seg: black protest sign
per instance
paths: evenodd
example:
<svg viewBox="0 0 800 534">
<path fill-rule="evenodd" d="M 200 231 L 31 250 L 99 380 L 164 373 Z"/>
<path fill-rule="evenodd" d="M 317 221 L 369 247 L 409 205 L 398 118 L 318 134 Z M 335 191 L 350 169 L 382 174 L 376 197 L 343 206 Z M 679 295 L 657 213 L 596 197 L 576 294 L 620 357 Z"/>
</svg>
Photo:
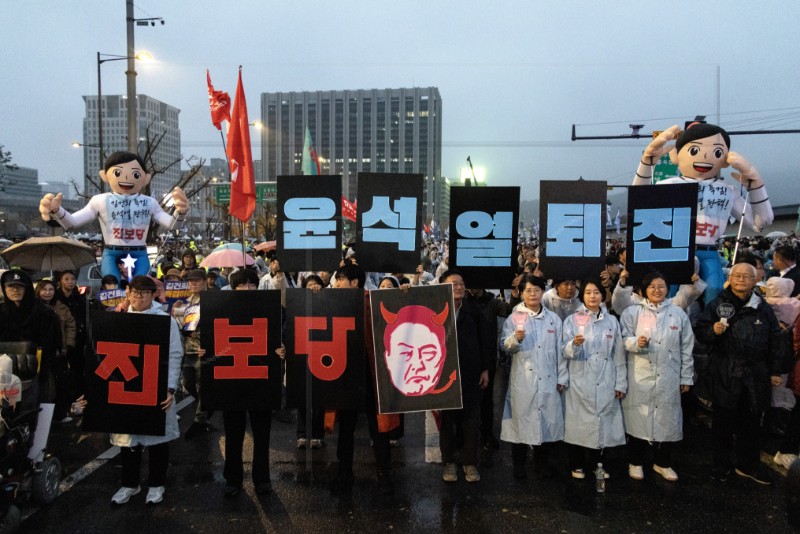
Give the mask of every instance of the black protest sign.
<svg viewBox="0 0 800 534">
<path fill-rule="evenodd" d="M 517 263 L 516 247 L 518 232 L 520 187 L 451 187 L 450 214 L 449 266 L 460 271 L 471 288 L 510 288 L 514 276 Z"/>
<path fill-rule="evenodd" d="M 300 288 L 286 290 L 287 319 L 286 326 L 287 405 L 294 407 L 310 405 L 314 409 L 336 409 L 359 410 L 364 409 L 366 360 L 364 334 L 364 312 L 365 298 L 363 290 L 358 288 L 325 289 L 316 293 Z"/>
<path fill-rule="evenodd" d="M 280 408 L 282 376 L 281 358 L 274 352 L 281 346 L 281 306 L 279 290 L 259 290 L 235 291 L 205 291 L 200 294 L 200 306 L 202 310 L 199 324 L 202 348 L 207 352 L 202 360 L 201 385 L 203 392 L 203 404 L 208 409 L 236 410 Z"/>
<path fill-rule="evenodd" d="M 422 224 L 423 202 L 423 176 L 418 174 L 393 174 L 359 173 L 357 202 L 358 208 L 356 257 L 359 265 L 369 272 L 413 272 L 419 263 L 419 254 Z"/>
<path fill-rule="evenodd" d="M 165 434 L 165 413 L 160 405 L 167 397 L 167 388 L 171 317 L 139 313 L 112 313 L 96 310 L 91 312 L 91 327 L 94 337 L 91 356 L 87 358 L 86 381 L 86 399 L 88 403 L 83 419 L 83 430 L 91 431 L 161 436 Z"/>
<path fill-rule="evenodd" d="M 630 274 L 630 283 L 638 284 L 645 275 L 652 271 L 659 271 L 670 284 L 690 283 L 694 272 L 695 226 L 697 214 L 697 184 L 665 184 L 632 187 L 628 189 L 628 219 L 626 268 Z"/>
<path fill-rule="evenodd" d="M 397 413 L 447 409 L 458 409 L 462 407 L 461 384 L 452 287 L 449 283 L 415 288 L 405 292 L 399 289 L 370 290 L 370 298 L 373 338 L 375 353 L 375 369 L 380 413 Z"/>
<path fill-rule="evenodd" d="M 606 181 L 541 181 L 540 186 L 540 217 L 541 223 L 540 246 L 540 266 L 546 277 L 561 279 L 582 279 L 599 274 L 604 267 L 605 249 L 605 227 Z"/>
<path fill-rule="evenodd" d="M 277 248 L 280 252 L 281 267 L 285 271 L 300 271 L 327 270 L 340 263 L 342 247 L 342 226 L 341 207 L 342 187 L 340 175 L 327 175 L 313 176 L 278 176 L 277 181 L 278 230 L 277 237 Z"/>
</svg>

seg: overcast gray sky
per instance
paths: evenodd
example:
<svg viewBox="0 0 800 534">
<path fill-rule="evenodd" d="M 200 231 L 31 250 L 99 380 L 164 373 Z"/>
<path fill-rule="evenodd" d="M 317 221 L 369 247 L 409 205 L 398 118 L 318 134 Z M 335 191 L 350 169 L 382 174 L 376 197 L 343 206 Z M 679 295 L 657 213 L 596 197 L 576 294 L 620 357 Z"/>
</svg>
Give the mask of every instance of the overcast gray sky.
<svg viewBox="0 0 800 534">
<path fill-rule="evenodd" d="M 179 107 L 184 156 L 223 157 L 219 134 L 210 122 L 205 79 L 205 68 L 210 68 L 215 87 L 234 95 L 237 67 L 241 64 L 251 120 L 259 118 L 261 92 L 438 86 L 443 100 L 443 175 L 456 178 L 467 156 L 485 169 L 491 185 L 521 185 L 523 199 L 537 198 L 539 179 L 602 179 L 614 184 L 629 184 L 645 141 L 570 142 L 570 126 L 577 122 L 579 135 L 624 134 L 631 122 L 645 123 L 645 130 L 661 129 L 703 113 L 717 122 L 717 66 L 721 72 L 720 123 L 725 128 L 800 128 L 800 103 L 798 97 L 800 1 L 669 2 L 564 0 L 555 2 L 415 0 L 389 1 L 284 2 L 247 0 L 225 2 L 136 0 L 135 17 L 165 17 L 166 26 L 136 27 L 136 48 L 150 51 L 158 62 L 138 65 L 137 91 Z M 44 0 L 37 2 L 3 2 L 0 48 L 5 106 L 0 106 L 0 143 L 13 153 L 13 163 L 39 169 L 40 182 L 82 177 L 82 151 L 70 147 L 71 140 L 82 140 L 83 94 L 96 94 L 96 53 L 126 54 L 125 0 Z M 775 206 L 800 201 L 796 135 L 734 137 L 732 146 L 761 170 Z M 103 94 L 125 93 L 124 61 L 103 64 Z"/>
</svg>

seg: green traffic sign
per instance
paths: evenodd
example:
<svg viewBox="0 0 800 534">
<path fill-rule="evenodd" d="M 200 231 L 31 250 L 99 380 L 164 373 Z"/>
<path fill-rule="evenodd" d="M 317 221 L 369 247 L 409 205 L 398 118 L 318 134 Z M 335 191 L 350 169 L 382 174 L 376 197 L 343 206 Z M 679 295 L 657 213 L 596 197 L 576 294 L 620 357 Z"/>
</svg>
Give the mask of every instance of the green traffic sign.
<svg viewBox="0 0 800 534">
<path fill-rule="evenodd" d="M 276 182 L 263 182 L 261 183 L 256 183 L 256 202 L 261 203 L 267 201 L 276 201 L 277 187 Z M 228 204 L 230 201 L 230 184 L 223 184 L 215 186 L 215 201 L 220 204 Z"/>
</svg>

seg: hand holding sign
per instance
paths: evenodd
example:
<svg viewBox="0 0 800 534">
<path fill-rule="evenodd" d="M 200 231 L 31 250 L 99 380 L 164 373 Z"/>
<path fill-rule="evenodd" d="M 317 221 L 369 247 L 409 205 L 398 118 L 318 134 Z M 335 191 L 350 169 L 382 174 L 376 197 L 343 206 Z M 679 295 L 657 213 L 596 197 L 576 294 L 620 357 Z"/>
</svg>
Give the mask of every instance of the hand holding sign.
<svg viewBox="0 0 800 534">
<path fill-rule="evenodd" d="M 527 314 L 522 312 L 515 312 L 513 315 L 513 320 L 516 327 L 515 332 L 515 337 L 518 342 L 522 342 L 525 336 L 525 331 L 524 326 L 527 319 Z"/>
<path fill-rule="evenodd" d="M 583 310 L 579 310 L 575 315 L 574 320 L 577 327 L 577 334 L 573 340 L 573 344 L 577 346 L 581 346 L 585 340 L 585 333 L 586 327 L 590 324 L 591 318 L 590 314 Z"/>
<path fill-rule="evenodd" d="M 733 305 L 729 303 L 721 303 L 716 310 L 717 314 L 720 318 L 720 322 L 714 323 L 713 327 L 715 335 L 722 335 L 727 330 L 728 324 L 728 319 L 732 317 L 735 313 L 735 309 Z"/>
<path fill-rule="evenodd" d="M 655 315 L 649 311 L 646 310 L 639 314 L 636 331 L 638 335 L 638 339 L 637 343 L 639 348 L 644 348 L 648 346 L 654 329 L 656 325 L 657 319 Z"/>
</svg>

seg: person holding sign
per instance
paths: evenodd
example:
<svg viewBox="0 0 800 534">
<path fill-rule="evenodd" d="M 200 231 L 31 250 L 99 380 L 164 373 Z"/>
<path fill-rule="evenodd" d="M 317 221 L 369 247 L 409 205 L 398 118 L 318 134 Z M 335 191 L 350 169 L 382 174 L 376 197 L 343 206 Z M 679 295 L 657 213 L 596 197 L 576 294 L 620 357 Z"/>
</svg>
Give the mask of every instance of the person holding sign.
<svg viewBox="0 0 800 534">
<path fill-rule="evenodd" d="M 122 487 L 112 496 L 112 503 L 119 505 L 126 503 L 141 491 L 139 482 L 142 451 L 145 447 L 149 452 L 149 468 L 148 491 L 145 502 L 150 505 L 162 502 L 165 491 L 166 476 L 169 460 L 169 442 L 179 437 L 180 433 L 174 399 L 174 395 L 178 382 L 183 351 L 177 324 L 171 319 L 168 372 L 168 390 L 166 398 L 159 404 L 166 413 L 165 434 L 160 436 L 121 434 L 111 434 L 111 443 L 119 447 L 122 466 Z M 159 303 L 154 301 L 157 287 L 154 281 L 147 276 L 135 276 L 129 287 L 130 306 L 127 313 L 139 313 L 155 315 L 166 315 Z"/>
<path fill-rule="evenodd" d="M 605 294 L 602 282 L 597 279 L 582 282 L 579 296 L 583 305 L 564 321 L 562 348 L 568 363 L 569 383 L 565 396 L 565 442 L 569 444 L 571 474 L 574 479 L 584 479 L 588 467 L 592 469 L 600 462 L 605 448 L 625 444 L 622 413 L 619 399 L 625 394 L 627 387 L 624 352 L 617 319 L 609 313 L 604 304 Z"/>
<path fill-rule="evenodd" d="M 779 322 L 770 306 L 752 290 L 756 284 L 756 269 L 748 263 L 737 263 L 731 270 L 729 278 L 730 284 L 699 316 L 695 329 L 697 339 L 711 348 L 709 368 L 713 414 L 712 424 L 713 458 L 712 478 L 721 482 L 727 481 L 733 467 L 737 475 L 763 485 L 771 484 L 769 475 L 760 464 L 759 435 L 761 416 L 771 401 L 771 386 L 781 385 L 781 374 L 788 372 Z M 732 458 L 734 434 L 735 438 L 735 463 Z"/>
<path fill-rule="evenodd" d="M 560 394 L 568 382 L 567 364 L 562 355 L 561 346 L 562 319 L 541 304 L 546 282 L 541 278 L 531 275 L 524 275 L 518 285 L 522 300 L 505 321 L 501 336 L 501 348 L 512 357 L 512 361 L 501 428 L 501 440 L 512 443 L 513 474 L 516 479 L 523 479 L 527 477 L 525 465 L 529 447 L 534 446 L 535 469 L 545 475 L 550 475 L 552 470 L 548 463 L 549 448 L 546 444 L 564 439 L 564 423 L 562 399 Z"/>
<path fill-rule="evenodd" d="M 621 316 L 622 332 L 627 353 L 628 392 L 622 403 L 626 429 L 629 436 L 629 476 L 636 481 L 644 478 L 643 459 L 648 443 L 654 448 L 653 470 L 668 481 L 674 482 L 679 479 L 672 466 L 671 457 L 672 443 L 682 440 L 683 417 L 680 394 L 686 393 L 693 384 L 693 356 L 694 336 L 689 319 L 685 312 L 666 298 L 669 288 L 667 281 L 657 271 L 643 277 L 641 285 L 645 298 L 625 309 Z"/>
</svg>

